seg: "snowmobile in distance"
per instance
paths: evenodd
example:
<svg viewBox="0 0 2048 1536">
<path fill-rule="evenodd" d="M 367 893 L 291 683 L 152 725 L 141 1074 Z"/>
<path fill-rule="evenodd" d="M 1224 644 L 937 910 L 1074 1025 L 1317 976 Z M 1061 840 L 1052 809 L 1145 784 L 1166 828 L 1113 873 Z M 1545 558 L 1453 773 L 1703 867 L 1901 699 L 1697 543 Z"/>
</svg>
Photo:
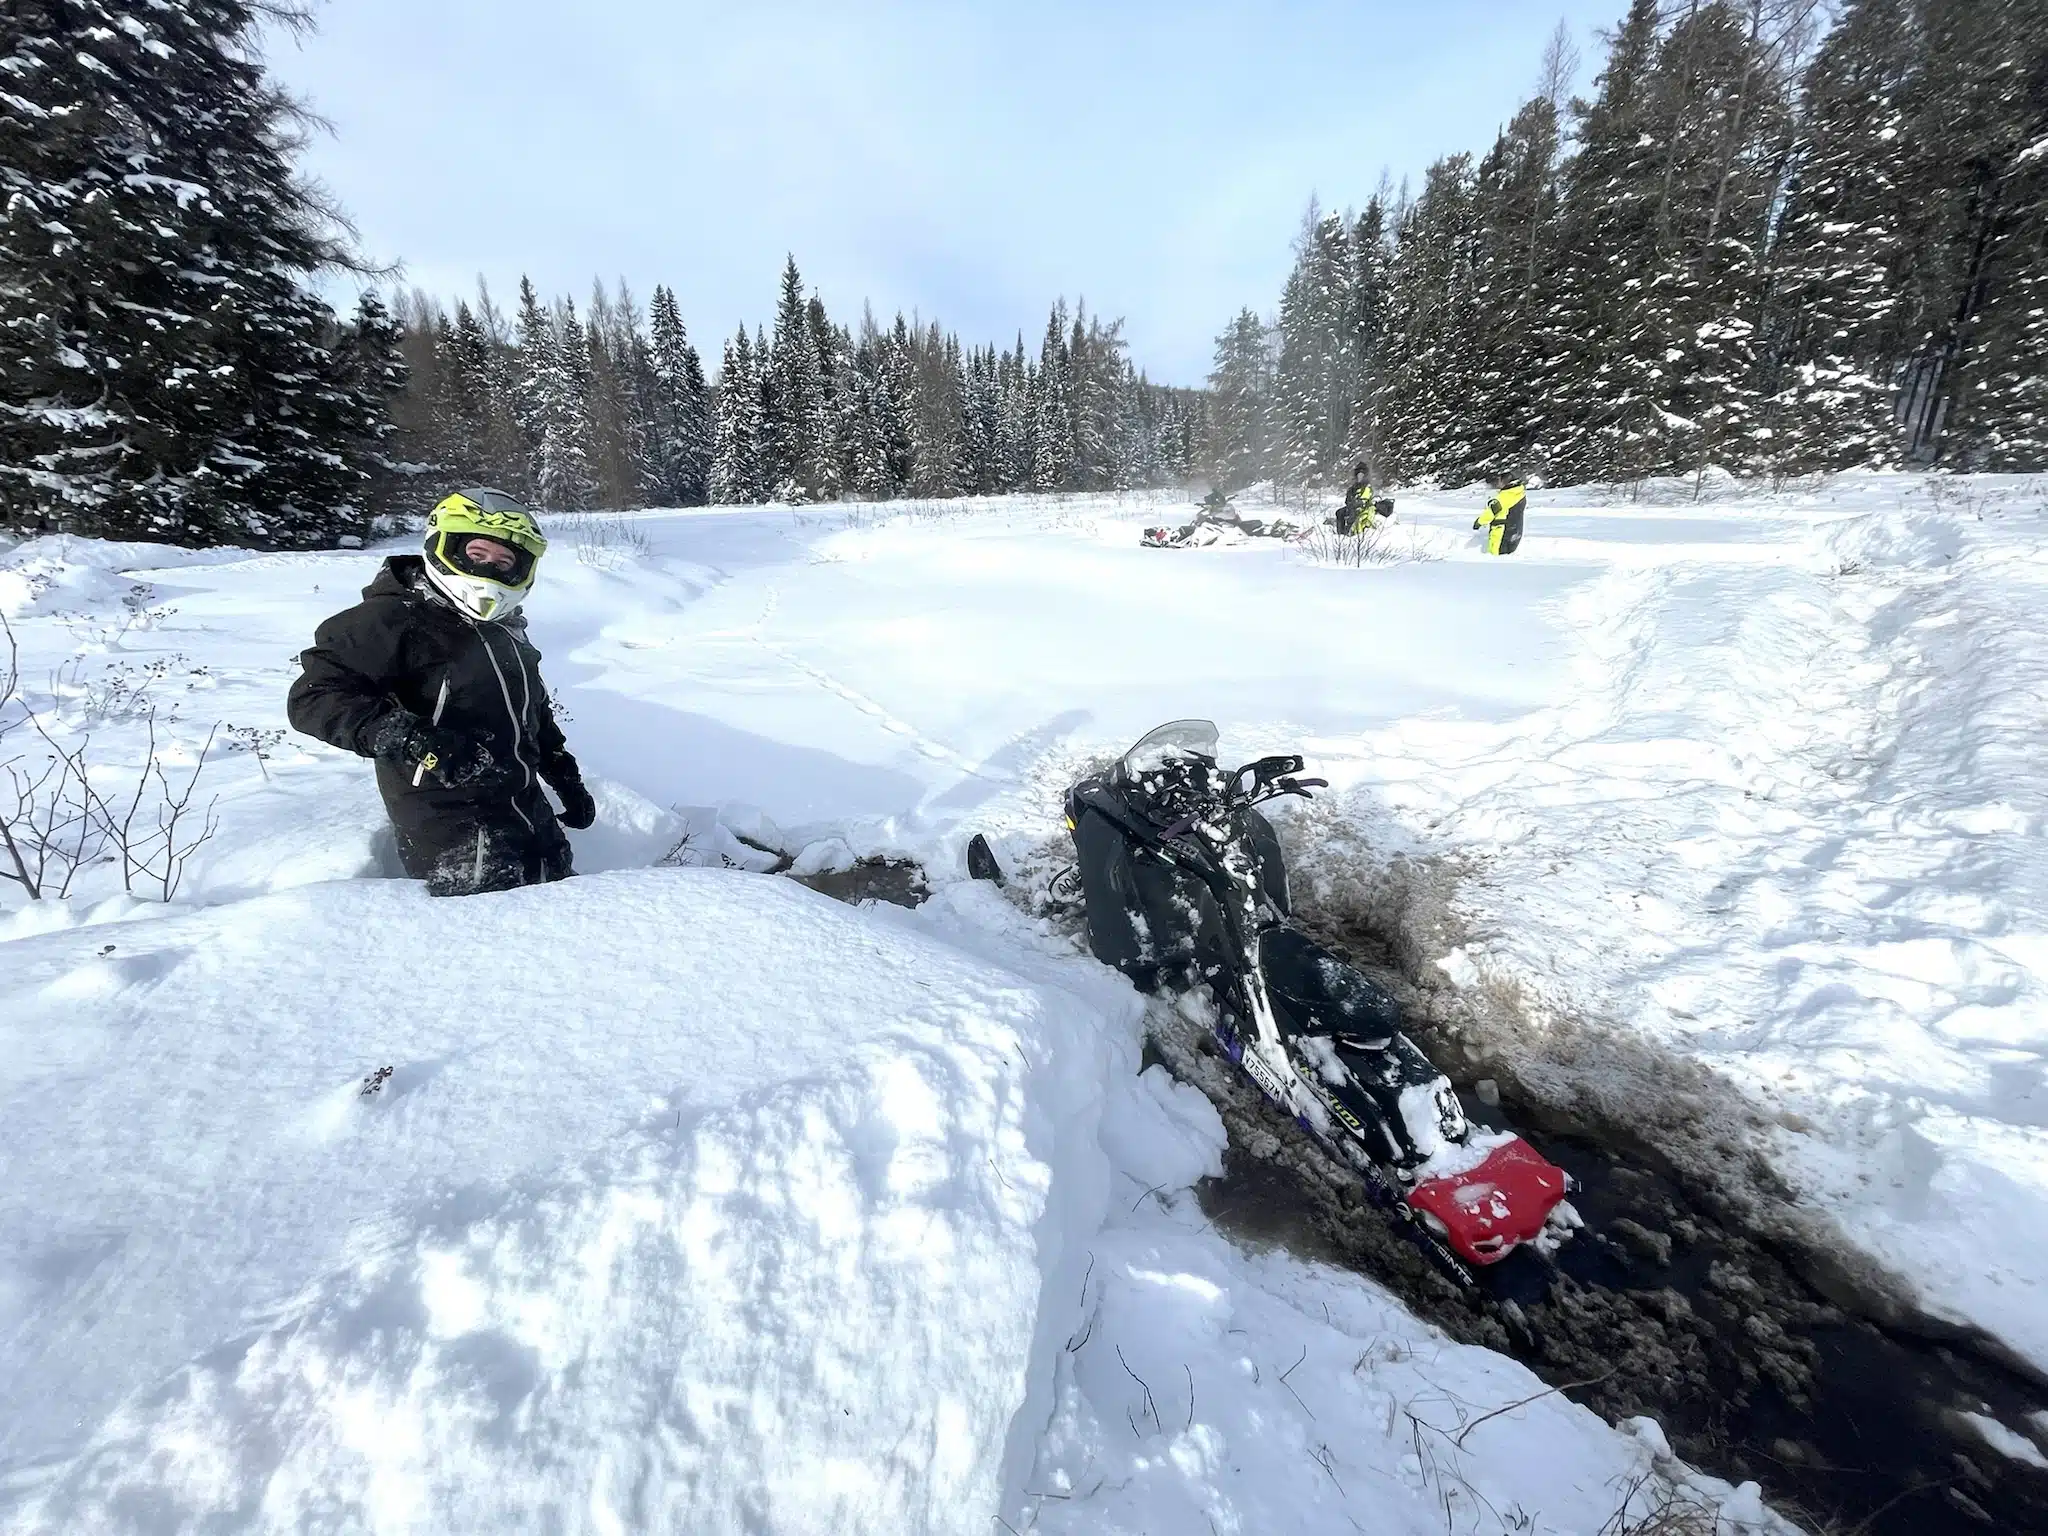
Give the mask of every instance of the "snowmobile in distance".
<svg viewBox="0 0 2048 1536">
<path fill-rule="evenodd" d="M 1523 1245 L 1561 1238 L 1577 1225 L 1568 1176 L 1513 1133 L 1472 1126 L 1449 1082 L 1400 1028 L 1398 1006 L 1384 989 L 1310 938 L 1292 919 L 1286 868 L 1272 825 L 1255 807 L 1278 796 L 1307 795 L 1326 781 L 1300 778 L 1302 758 L 1274 755 L 1230 771 L 1219 766 L 1217 728 L 1208 721 L 1180 720 L 1152 730 L 1106 772 L 1080 781 L 1066 795 L 1066 821 L 1076 846 L 1089 949 L 1145 991 L 1179 990 L 1182 1013 L 1203 1018 L 1223 1052 L 1275 1103 L 1364 1178 L 1369 1189 L 1443 1269 L 1464 1285 Z M 985 842 L 977 838 L 969 869 L 985 878 L 999 875 Z"/>
<path fill-rule="evenodd" d="M 1177 528 L 1151 527 L 1142 531 L 1140 544 L 1149 548 L 1196 548 L 1222 544 L 1239 544 L 1250 538 L 1299 539 L 1309 530 L 1281 520 L 1263 521 L 1242 518 L 1228 498 L 1213 490 L 1199 506 L 1194 520 Z"/>
</svg>

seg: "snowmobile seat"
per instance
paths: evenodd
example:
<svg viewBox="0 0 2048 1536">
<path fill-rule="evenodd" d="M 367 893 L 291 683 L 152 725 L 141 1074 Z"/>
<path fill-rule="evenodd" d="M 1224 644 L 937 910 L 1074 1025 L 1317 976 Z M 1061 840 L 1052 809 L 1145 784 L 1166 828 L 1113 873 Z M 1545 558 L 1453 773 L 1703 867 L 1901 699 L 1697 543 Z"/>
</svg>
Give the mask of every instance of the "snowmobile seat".
<svg viewBox="0 0 2048 1536">
<path fill-rule="evenodd" d="M 1400 1026 L 1399 1006 L 1384 989 L 1289 924 L 1268 928 L 1260 937 L 1261 965 L 1279 1022 L 1287 1033 L 1331 1036 L 1340 1047 L 1371 1051 L 1385 1050 Z"/>
</svg>

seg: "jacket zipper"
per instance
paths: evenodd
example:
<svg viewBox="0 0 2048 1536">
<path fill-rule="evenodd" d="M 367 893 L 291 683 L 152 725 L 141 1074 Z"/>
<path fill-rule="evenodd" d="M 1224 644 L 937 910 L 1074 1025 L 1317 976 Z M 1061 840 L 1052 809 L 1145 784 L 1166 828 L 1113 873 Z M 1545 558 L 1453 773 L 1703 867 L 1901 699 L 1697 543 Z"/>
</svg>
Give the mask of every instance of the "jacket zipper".
<svg viewBox="0 0 2048 1536">
<path fill-rule="evenodd" d="M 530 789 L 534 782 L 533 768 L 527 763 L 522 751 L 523 733 L 520 714 L 514 709 L 505 677 L 499 662 L 484 630 L 479 625 L 476 631 L 490 661 L 512 724 L 514 757 L 525 773 L 524 789 Z M 512 808 L 531 833 L 535 828 L 515 797 Z M 530 702 L 530 690 L 526 684 L 524 667 L 521 662 L 523 696 Z"/>
</svg>

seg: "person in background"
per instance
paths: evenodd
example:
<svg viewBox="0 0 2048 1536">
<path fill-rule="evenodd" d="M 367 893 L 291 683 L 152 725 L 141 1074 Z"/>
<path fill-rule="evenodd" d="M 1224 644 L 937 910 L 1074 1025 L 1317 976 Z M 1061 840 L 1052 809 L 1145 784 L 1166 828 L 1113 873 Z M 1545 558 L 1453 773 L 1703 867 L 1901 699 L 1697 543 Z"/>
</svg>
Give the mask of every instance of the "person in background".
<svg viewBox="0 0 2048 1536">
<path fill-rule="evenodd" d="M 521 611 L 547 544 L 532 513 L 503 492 L 477 487 L 445 497 L 430 516 L 422 554 L 389 556 L 358 604 L 323 621 L 288 694 L 288 716 L 294 729 L 372 760 L 404 869 L 435 895 L 469 894 L 562 879 L 573 874 L 571 849 L 561 826 L 588 828 L 597 811 L 555 718 Z M 544 782 L 561 798 L 559 815 L 540 788 Z"/>
<path fill-rule="evenodd" d="M 1489 483 L 1496 491 L 1472 526 L 1485 533 L 1487 553 L 1497 555 L 1513 554 L 1523 538 L 1527 494 L 1521 477 L 1504 470 L 1489 476 Z"/>
<path fill-rule="evenodd" d="M 1351 482 L 1336 520 L 1337 532 L 1351 536 L 1373 529 L 1379 520 L 1374 490 L 1368 482 L 1369 471 L 1366 463 L 1361 461 L 1355 465 Z"/>
</svg>

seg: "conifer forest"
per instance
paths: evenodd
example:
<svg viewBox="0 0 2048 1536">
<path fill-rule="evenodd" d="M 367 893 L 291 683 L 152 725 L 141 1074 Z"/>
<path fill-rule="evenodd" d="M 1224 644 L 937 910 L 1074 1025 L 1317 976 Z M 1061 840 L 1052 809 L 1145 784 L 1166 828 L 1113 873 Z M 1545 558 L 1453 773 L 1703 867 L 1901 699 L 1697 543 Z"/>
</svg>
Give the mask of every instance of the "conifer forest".
<svg viewBox="0 0 2048 1536">
<path fill-rule="evenodd" d="M 2048 465 L 2048 6 L 2024 0 L 1635 0 L 1601 42 L 1588 85 L 1563 27 L 1492 143 L 1438 158 L 1417 187 L 1389 185 L 1346 214 L 1310 206 L 1275 313 L 1248 307 L 1221 329 L 1206 390 L 1153 384 L 1109 309 L 1053 301 L 1041 336 L 965 340 L 933 316 L 832 315 L 790 258 L 753 325 L 688 317 L 686 272 L 640 301 L 622 281 L 573 295 L 428 294 L 366 264 L 345 217 L 295 167 L 310 120 L 264 73 L 260 37 L 306 15 L 250 0 L 13 0 L 0 30 L 0 524 L 119 537 L 310 547 L 420 509 L 420 484 L 494 483 L 546 510 L 1255 483 L 1330 485 L 1363 459 L 1379 481 L 1461 483 L 1498 468 L 1563 484 L 1722 470 L 1775 477 L 1896 464 L 2011 471 Z M 361 295 L 345 313 L 329 305 L 339 279 Z"/>
</svg>

